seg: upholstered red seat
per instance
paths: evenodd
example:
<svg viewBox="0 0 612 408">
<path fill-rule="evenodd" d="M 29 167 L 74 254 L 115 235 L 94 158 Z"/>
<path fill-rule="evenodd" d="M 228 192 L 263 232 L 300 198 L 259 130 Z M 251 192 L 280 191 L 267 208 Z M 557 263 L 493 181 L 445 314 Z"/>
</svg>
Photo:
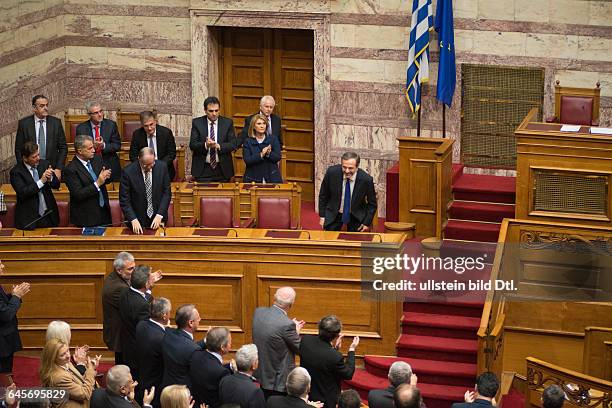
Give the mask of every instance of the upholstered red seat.
<svg viewBox="0 0 612 408">
<path fill-rule="evenodd" d="M 65 201 L 58 201 L 57 204 L 59 216 L 59 227 L 66 227 L 71 226 L 70 222 L 69 209 L 69 203 Z"/>
<path fill-rule="evenodd" d="M 175 172 L 175 176 L 173 180 L 170 181 L 174 182 L 180 182 L 185 181 L 181 179 L 179 172 L 179 162 L 178 158 L 175 158 L 173 161 L 173 165 Z"/>
<path fill-rule="evenodd" d="M 67 143 L 73 143 L 76 137 L 76 130 L 79 124 L 77 123 L 70 123 L 70 134 L 66 136 L 68 137 Z"/>
<path fill-rule="evenodd" d="M 16 203 L 12 202 L 7 202 L 6 205 L 7 209 L 6 213 L 0 213 L 0 223 L 1 221 L 3 227 L 8 228 L 14 228 L 15 226 L 15 209 Z"/>
<path fill-rule="evenodd" d="M 240 224 L 234 221 L 233 207 L 234 205 L 232 197 L 222 197 L 206 196 L 200 198 L 200 213 L 199 226 L 209 228 L 238 228 Z"/>
<path fill-rule="evenodd" d="M 560 120 L 559 118 L 560 123 L 578 125 L 591 126 L 592 123 L 593 97 L 587 97 L 579 96 L 561 95 Z"/>
<path fill-rule="evenodd" d="M 120 226 L 121 222 L 125 221 L 124 220 L 124 216 L 121 209 L 119 200 L 110 200 L 111 220 L 113 226 Z"/>
<path fill-rule="evenodd" d="M 125 142 L 131 142 L 132 138 L 132 135 L 135 130 L 143 126 L 142 125 L 139 121 L 125 121 L 123 124 L 123 128 L 122 141 Z"/>
<path fill-rule="evenodd" d="M 297 228 L 292 224 L 291 215 L 291 204 L 289 198 L 277 197 L 259 197 L 257 203 L 258 207 L 257 212 L 257 228 L 268 229 L 290 229 Z"/>
</svg>

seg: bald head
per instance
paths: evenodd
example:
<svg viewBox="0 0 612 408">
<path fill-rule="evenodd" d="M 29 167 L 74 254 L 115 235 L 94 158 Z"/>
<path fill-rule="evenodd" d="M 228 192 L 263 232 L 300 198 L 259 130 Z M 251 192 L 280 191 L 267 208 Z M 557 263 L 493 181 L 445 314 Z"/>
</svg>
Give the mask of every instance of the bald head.
<svg viewBox="0 0 612 408">
<path fill-rule="evenodd" d="M 140 165 L 144 171 L 150 171 L 155 163 L 155 154 L 152 148 L 148 147 L 145 147 L 140 150 L 138 158 Z"/>
<path fill-rule="evenodd" d="M 274 303 L 278 306 L 285 310 L 290 309 L 294 302 L 296 297 L 296 293 L 294 289 L 290 287 L 280 287 L 276 292 L 274 296 Z"/>
<path fill-rule="evenodd" d="M 421 398 L 419 389 L 415 386 L 408 384 L 402 384 L 396 388 L 394 392 L 394 404 L 396 408 L 420 408 L 421 402 Z"/>
</svg>

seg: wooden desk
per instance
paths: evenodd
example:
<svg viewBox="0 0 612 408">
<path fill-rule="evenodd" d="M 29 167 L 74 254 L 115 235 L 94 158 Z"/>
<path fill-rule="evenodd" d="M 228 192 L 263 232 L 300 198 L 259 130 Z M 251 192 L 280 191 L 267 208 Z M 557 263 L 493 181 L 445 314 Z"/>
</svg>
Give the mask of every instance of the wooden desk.
<svg viewBox="0 0 612 408">
<path fill-rule="evenodd" d="M 560 132 L 562 124 L 534 122 L 538 109 L 534 107 L 515 131 L 517 142 L 517 169 L 516 218 L 545 221 L 559 221 L 612 227 L 612 150 L 612 136 L 591 134 L 588 126 L 582 126 L 579 132 Z"/>
<path fill-rule="evenodd" d="M 70 322 L 73 332 L 72 344 L 89 344 L 97 352 L 106 350 L 102 340 L 102 315 L 101 292 L 105 275 L 112 271 L 112 262 L 118 252 L 126 250 L 134 255 L 138 264 L 147 264 L 163 270 L 164 278 L 155 286 L 154 295 L 168 297 L 172 303 L 172 314 L 182 304 L 195 303 L 202 316 L 201 331 L 210 326 L 222 325 L 231 328 L 234 350 L 251 341 L 251 318 L 256 307 L 272 304 L 274 290 L 288 284 L 297 290 L 297 300 L 289 315 L 307 321 L 305 333 L 315 334 L 318 320 L 328 314 L 337 314 L 342 321 L 347 336 L 359 335 L 363 340 L 358 349 L 359 354 L 395 354 L 395 342 L 400 331 L 401 303 L 363 300 L 361 296 L 361 241 L 348 240 L 353 234 L 340 232 L 237 229 L 216 230 L 217 235 L 205 235 L 213 230 L 194 228 L 167 228 L 164 236 L 134 236 L 123 228 L 107 228 L 105 236 L 56 235 L 81 230 L 54 228 L 29 232 L 0 230 L 0 258 L 6 266 L 6 273 L 2 278 L 3 286 L 27 280 L 33 285 L 19 312 L 20 328 L 25 350 L 37 351 L 42 347 L 45 329 L 50 320 L 58 319 Z M 380 240 L 389 244 L 383 250 L 391 256 L 399 249 L 405 238 L 406 234 L 368 234 L 373 242 Z"/>
</svg>

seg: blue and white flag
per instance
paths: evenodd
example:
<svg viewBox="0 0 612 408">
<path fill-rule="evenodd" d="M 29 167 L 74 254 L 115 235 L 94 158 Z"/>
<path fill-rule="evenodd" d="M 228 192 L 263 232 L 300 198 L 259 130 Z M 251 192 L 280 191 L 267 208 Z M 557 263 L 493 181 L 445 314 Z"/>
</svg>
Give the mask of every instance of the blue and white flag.
<svg viewBox="0 0 612 408">
<path fill-rule="evenodd" d="M 420 110 L 421 100 L 420 84 L 427 83 L 429 79 L 429 47 L 430 31 L 432 30 L 433 22 L 432 4 L 431 0 L 413 0 L 411 27 L 410 34 L 408 63 L 406 87 L 406 96 L 413 114 Z"/>
<path fill-rule="evenodd" d="M 437 86 L 437 99 L 450 107 L 451 105 L 456 84 L 456 72 L 455 53 L 452 4 L 452 0 L 438 0 L 435 21 L 435 29 L 438 33 L 438 38 L 440 51 L 439 62 Z"/>
</svg>

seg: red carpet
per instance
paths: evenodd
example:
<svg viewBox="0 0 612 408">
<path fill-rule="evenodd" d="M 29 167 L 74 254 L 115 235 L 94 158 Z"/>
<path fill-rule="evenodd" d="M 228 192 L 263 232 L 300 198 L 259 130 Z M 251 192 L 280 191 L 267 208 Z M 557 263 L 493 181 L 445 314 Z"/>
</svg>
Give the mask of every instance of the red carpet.
<svg viewBox="0 0 612 408">
<path fill-rule="evenodd" d="M 15 356 L 13 367 L 13 378 L 18 387 L 35 387 L 40 386 L 39 372 L 40 366 L 40 361 L 38 357 Z M 104 374 L 115 364 L 108 362 L 100 362 L 98 369 L 98 374 Z"/>
<path fill-rule="evenodd" d="M 352 380 L 344 384 L 359 391 L 362 398 L 367 400 L 368 390 L 388 387 L 387 372 L 393 361 L 402 360 L 409 362 L 419 379 L 419 387 L 428 408 L 448 408 L 454 402 L 462 402 L 465 391 L 473 388 L 477 372 L 477 332 L 480 322 L 485 292 L 481 292 L 476 296 L 467 296 L 457 301 L 423 302 L 405 302 L 401 324 L 402 332 L 396 344 L 398 357 L 368 356 L 364 358 L 365 368 L 357 370 Z M 453 165 L 453 189 L 454 201 L 449 210 L 449 221 L 444 232 L 444 239 L 440 252 L 441 257 L 486 256 L 486 263 L 492 263 L 502 219 L 514 217 L 515 179 L 511 177 L 487 176 L 464 174 L 462 165 Z M 522 399 L 510 398 L 510 408 L 520 408 Z M 477 279 L 487 279 L 492 266 L 488 265 Z M 464 275 L 455 277 L 460 281 L 468 277 Z"/>
</svg>

